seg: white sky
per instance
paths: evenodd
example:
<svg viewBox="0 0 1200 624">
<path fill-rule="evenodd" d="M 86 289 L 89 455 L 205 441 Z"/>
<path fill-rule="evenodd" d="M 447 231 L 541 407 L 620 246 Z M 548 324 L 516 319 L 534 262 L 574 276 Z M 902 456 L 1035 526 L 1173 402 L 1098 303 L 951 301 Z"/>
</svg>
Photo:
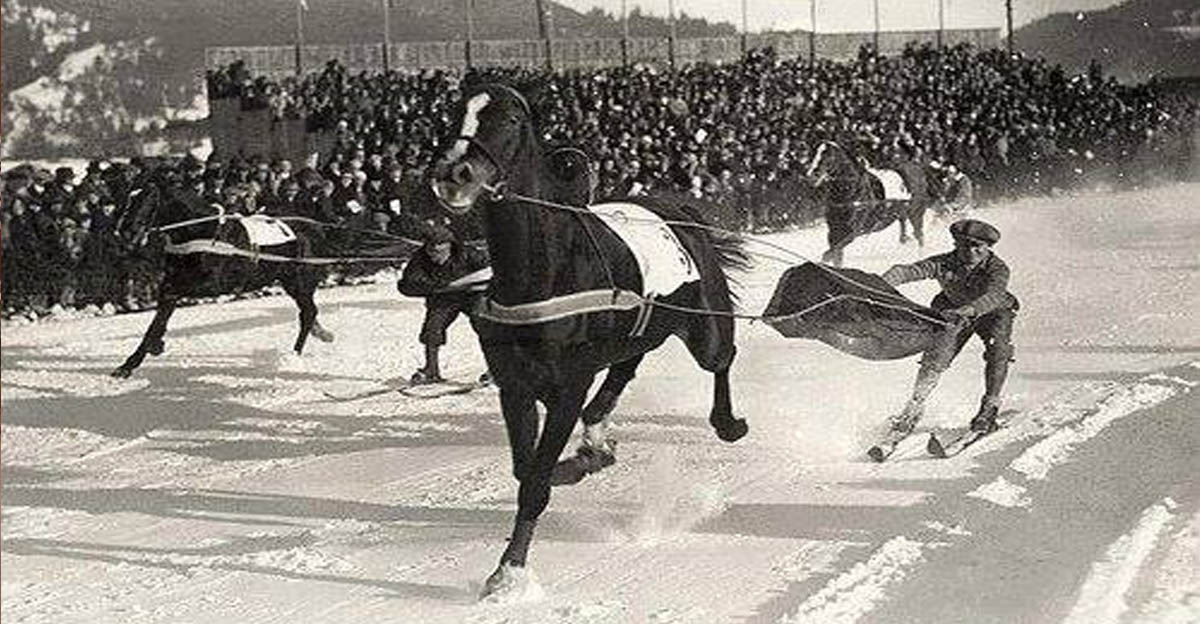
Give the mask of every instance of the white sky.
<svg viewBox="0 0 1200 624">
<path fill-rule="evenodd" d="M 669 3 L 673 1 L 675 11 L 712 20 L 732 23 L 740 29 L 742 22 L 742 0 L 557 0 L 563 5 L 582 11 L 597 7 L 619 17 L 623 1 L 629 10 L 639 6 L 644 14 L 667 15 Z M 810 0 L 746 0 L 748 30 L 810 28 Z M 874 0 L 815 0 L 817 4 L 817 28 L 818 32 L 867 31 L 872 30 Z M 937 27 L 938 0 L 878 0 L 881 30 L 905 30 Z M 1004 0 L 942 0 L 946 28 L 1004 26 Z M 1013 0 L 1014 20 L 1017 27 L 1050 13 L 1099 9 L 1116 4 L 1118 0 Z"/>
</svg>

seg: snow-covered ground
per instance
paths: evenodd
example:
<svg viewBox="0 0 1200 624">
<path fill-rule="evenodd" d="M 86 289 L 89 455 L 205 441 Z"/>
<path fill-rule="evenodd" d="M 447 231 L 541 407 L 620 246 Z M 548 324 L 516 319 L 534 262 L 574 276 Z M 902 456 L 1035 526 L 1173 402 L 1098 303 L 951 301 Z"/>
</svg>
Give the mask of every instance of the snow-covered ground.
<svg viewBox="0 0 1200 624">
<path fill-rule="evenodd" d="M 408 375 L 420 364 L 420 302 L 399 297 L 388 283 L 318 292 L 323 324 L 339 335 L 333 344 L 313 342 L 303 358 L 286 353 L 295 329 L 295 308 L 283 296 L 182 309 L 174 317 L 165 353 L 122 382 L 105 376 L 137 344 L 149 314 L 3 327 L 0 587 L 4 622 L 468 622 L 472 623 L 777 622 L 1200 622 L 1200 348 L 1200 184 L 1132 193 L 1028 200 L 979 212 L 1005 233 L 997 249 L 1014 270 L 1012 289 L 1023 301 L 1016 329 L 1017 359 L 1007 392 L 1012 425 L 951 460 L 926 458 L 923 435 L 911 438 L 888 464 L 866 462 L 863 448 L 909 391 L 915 361 L 866 362 L 816 343 L 782 338 L 762 323 L 738 323 L 740 352 L 733 378 L 735 412 L 750 420 L 751 434 L 733 446 L 716 441 L 707 424 L 709 380 L 674 341 L 647 358 L 615 415 L 620 462 L 576 486 L 556 489 L 530 556 L 543 596 L 513 605 L 479 602 L 476 593 L 505 546 L 517 491 L 494 389 L 428 401 L 388 393 L 341 401 Z M 981 346 L 969 345 L 932 398 L 925 429 L 963 427 L 975 410 L 982 383 Z M 923 255 L 890 230 L 851 245 L 847 263 L 873 271 Z M 443 355 L 448 375 L 467 379 L 484 370 L 471 330 L 460 320 Z M 741 278 L 745 311 L 760 312 L 784 266 L 766 260 Z M 819 256 L 823 231 L 809 230 L 767 237 L 808 257 Z M 927 252 L 948 248 L 946 228 L 934 222 Z M 918 300 L 934 294 L 928 283 L 906 291 Z"/>
</svg>

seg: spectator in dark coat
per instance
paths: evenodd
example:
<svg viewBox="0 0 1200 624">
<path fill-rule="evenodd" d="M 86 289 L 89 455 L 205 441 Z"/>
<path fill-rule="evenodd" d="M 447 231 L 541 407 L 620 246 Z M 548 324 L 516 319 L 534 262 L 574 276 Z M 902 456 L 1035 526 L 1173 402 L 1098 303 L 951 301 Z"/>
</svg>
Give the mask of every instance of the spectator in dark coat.
<svg viewBox="0 0 1200 624">
<path fill-rule="evenodd" d="M 478 247 L 463 245 L 454 239 L 453 234 L 443 227 L 431 228 L 423 247 L 405 267 L 398 285 L 399 291 L 406 296 L 426 298 L 426 313 L 418 339 L 425 346 L 425 364 L 410 378 L 413 384 L 443 382 L 439 361 L 439 350 L 446 342 L 446 330 L 460 314 L 470 314 L 487 282 L 472 281 L 471 276 L 488 267 L 489 263 L 486 251 Z M 461 282 L 465 277 L 469 283 Z"/>
</svg>

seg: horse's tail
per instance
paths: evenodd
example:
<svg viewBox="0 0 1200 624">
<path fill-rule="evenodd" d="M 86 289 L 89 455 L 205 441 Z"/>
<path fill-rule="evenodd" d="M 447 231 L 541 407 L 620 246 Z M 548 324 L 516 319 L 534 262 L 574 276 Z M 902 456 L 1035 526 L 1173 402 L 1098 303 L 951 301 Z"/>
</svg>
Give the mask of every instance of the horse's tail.
<svg viewBox="0 0 1200 624">
<path fill-rule="evenodd" d="M 746 241 L 742 234 L 731 230 L 715 227 L 694 202 L 690 201 L 678 205 L 684 220 L 694 223 L 699 227 L 685 227 L 697 240 L 708 243 L 708 247 L 713 251 L 716 267 L 731 286 L 740 286 L 737 280 L 730 275 L 731 270 L 748 271 L 752 266 L 752 259 L 746 248 Z M 738 294 L 734 288 L 729 288 L 729 295 L 731 302 L 736 304 L 739 299 Z"/>
</svg>

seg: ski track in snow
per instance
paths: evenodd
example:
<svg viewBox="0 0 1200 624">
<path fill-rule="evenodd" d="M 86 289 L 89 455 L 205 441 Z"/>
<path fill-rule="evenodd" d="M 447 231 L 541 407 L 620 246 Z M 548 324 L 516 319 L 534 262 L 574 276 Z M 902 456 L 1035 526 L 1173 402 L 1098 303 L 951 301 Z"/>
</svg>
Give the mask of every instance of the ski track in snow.
<svg viewBox="0 0 1200 624">
<path fill-rule="evenodd" d="M 938 516 L 944 501 L 983 499 L 971 513 L 1052 513 L 1055 505 L 1036 488 L 1115 422 L 1142 417 L 1200 385 L 1200 363 L 1171 329 L 1193 318 L 1183 314 L 1195 273 L 1158 273 L 1152 303 L 1168 311 L 1150 314 L 1122 308 L 1117 295 L 1151 278 L 1134 266 L 1017 215 L 1059 209 L 1068 221 L 1085 213 L 1032 200 L 993 214 L 1007 234 L 999 252 L 1010 262 L 1024 304 L 1016 370 L 1013 423 L 948 461 L 928 460 L 917 438 L 882 466 L 863 461 L 861 446 L 910 385 L 914 363 L 860 363 L 813 342 L 782 340 L 758 324 L 738 325 L 740 354 L 734 370 L 735 410 L 751 422 L 751 434 L 734 446 L 715 441 L 706 421 L 710 380 L 673 341 L 647 359 L 616 412 L 619 463 L 571 488 L 557 488 L 534 545 L 529 593 L 506 605 L 476 601 L 477 591 L 502 549 L 517 495 L 495 389 L 430 401 L 406 400 L 391 392 L 352 398 L 394 386 L 420 364 L 420 304 L 397 299 L 388 276 L 377 284 L 318 293 L 323 321 L 339 338 L 293 356 L 294 309 L 284 297 L 183 308 L 173 318 L 167 352 L 124 381 L 106 377 L 144 330 L 148 314 L 4 326 L 3 457 L 4 477 L 2 602 L 5 622 L 178 622 L 411 621 L 485 624 L 781 622 L 850 622 L 884 617 L 933 550 L 968 549 L 983 539 L 974 515 Z M 1102 553 L 1088 553 L 1069 622 L 1200 622 L 1200 514 L 1183 515 L 1183 502 L 1163 497 Z M 972 343 L 931 400 L 925 427 L 960 427 L 975 405 L 980 366 Z M 943 227 L 932 226 L 926 251 L 896 246 L 892 230 L 858 240 L 849 250 L 858 267 L 875 272 L 949 246 Z M 460 321 L 445 348 L 448 376 L 469 378 L 484 369 L 473 334 Z M 783 267 L 766 262 L 743 278 L 743 312 L 763 306 Z M 1122 199 L 1121 212 L 1178 210 L 1178 197 L 1162 190 Z M 1093 313 L 1064 326 L 1053 312 L 1094 287 Z M 820 250 L 820 229 L 770 235 L 771 240 L 799 250 Z M 1188 266 L 1154 249 L 1134 252 L 1144 265 Z M 1068 285 L 1049 266 L 1067 253 L 1065 265 L 1088 274 Z M 1020 376 L 1031 359 L 1037 376 L 1052 380 L 1039 386 Z M 934 292 L 925 284 L 905 292 L 920 301 Z M 1089 371 L 1139 372 L 1110 378 Z"/>
<path fill-rule="evenodd" d="M 1121 419 L 1146 413 L 1151 408 L 1180 394 L 1190 392 L 1197 384 L 1188 380 L 1155 372 L 1134 383 L 1114 387 L 1100 401 L 1078 420 L 1072 421 L 1075 412 L 1071 410 L 1056 411 L 1052 408 L 1042 410 L 1026 427 L 1036 427 L 1038 432 L 1052 431 L 1025 450 L 1007 466 L 1027 483 L 1046 479 L 1051 470 L 1069 460 L 1073 450 L 1098 435 L 1105 429 Z M 1004 475 L 999 475 L 991 482 L 980 486 L 967 494 L 1006 507 L 1024 507 L 1030 504 L 1026 485 L 1010 482 Z"/>
<path fill-rule="evenodd" d="M 1095 563 L 1080 590 L 1080 598 L 1062 624 L 1117 624 L 1128 609 L 1125 598 L 1127 593 L 1153 551 L 1160 535 L 1172 520 L 1176 503 L 1168 498 L 1150 507 L 1144 511 L 1133 529 L 1122 536 L 1108 548 L 1102 560 Z"/>
<path fill-rule="evenodd" d="M 902 536 L 898 536 L 886 542 L 866 561 L 857 564 L 848 571 L 834 578 L 819 591 L 802 603 L 796 613 L 780 620 L 780 624 L 852 624 L 875 607 L 876 603 L 885 598 L 887 587 L 901 581 L 909 569 L 923 560 L 922 543 Z"/>
</svg>

